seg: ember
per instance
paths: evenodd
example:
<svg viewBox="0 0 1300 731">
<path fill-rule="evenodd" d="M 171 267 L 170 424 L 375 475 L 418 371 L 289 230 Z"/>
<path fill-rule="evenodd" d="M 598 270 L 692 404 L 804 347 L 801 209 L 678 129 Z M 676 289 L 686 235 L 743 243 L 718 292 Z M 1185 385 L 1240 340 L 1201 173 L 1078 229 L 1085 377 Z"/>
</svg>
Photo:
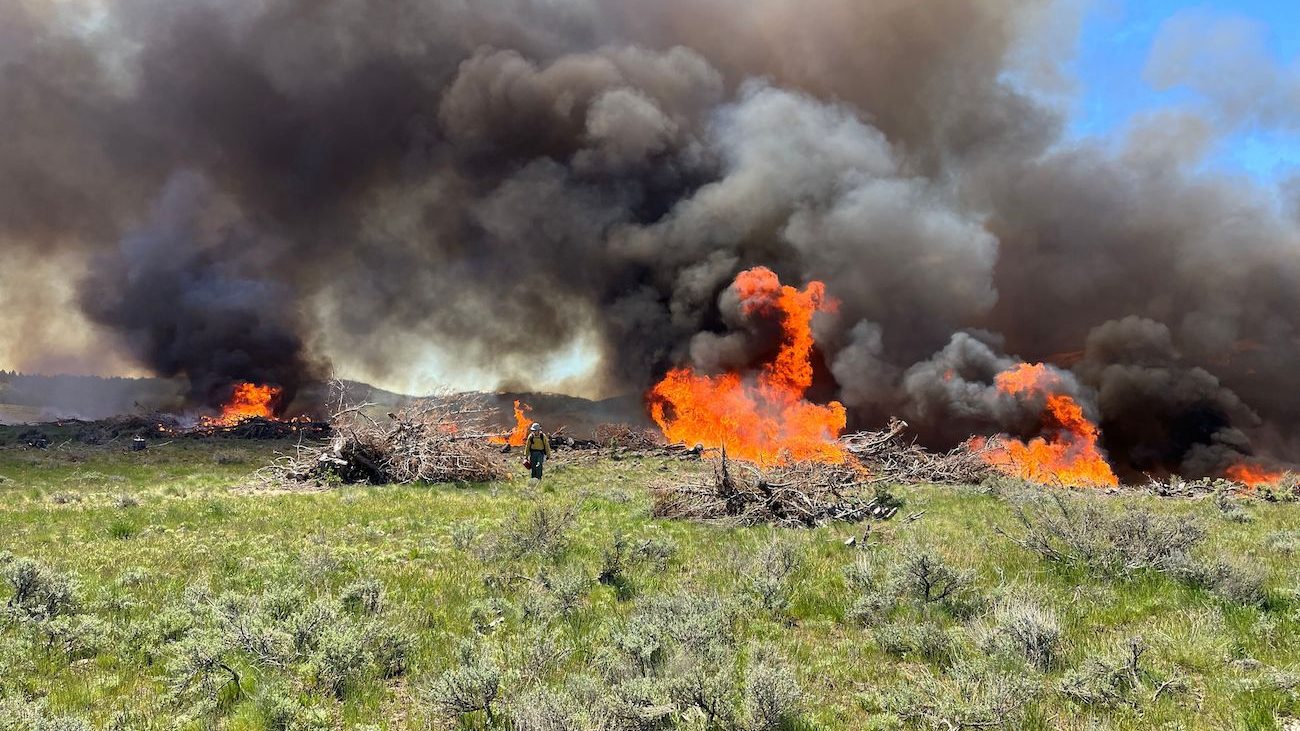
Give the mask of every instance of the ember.
<svg viewBox="0 0 1300 731">
<path fill-rule="evenodd" d="M 651 415 L 669 441 L 725 448 L 735 458 L 762 463 L 786 463 L 792 460 L 810 460 L 832 463 L 844 462 L 846 453 L 835 441 L 846 425 L 846 410 L 838 401 L 818 406 L 803 397 L 814 379 L 811 358 L 814 342 L 810 323 L 815 312 L 833 310 L 835 304 L 826 297 L 824 283 L 813 281 L 802 291 L 781 284 L 776 274 L 762 266 L 739 273 L 733 284 L 745 315 L 779 316 L 783 334 L 779 353 L 756 374 L 730 372 L 717 376 L 702 375 L 688 368 L 672 369 L 648 394 Z"/>
<path fill-rule="evenodd" d="M 1118 479 L 1098 447 L 1099 430 L 1084 414 L 1081 406 L 1068 395 L 1050 392 L 1060 386 L 1058 377 L 1043 364 L 1024 364 L 1000 374 L 994 379 L 998 390 L 1007 395 L 1046 395 L 1045 427 L 1048 436 L 1034 438 L 1027 443 L 1004 437 L 999 448 L 987 452 L 986 457 L 992 465 L 1008 474 L 1039 483 L 1073 485 L 1118 486 Z"/>
</svg>

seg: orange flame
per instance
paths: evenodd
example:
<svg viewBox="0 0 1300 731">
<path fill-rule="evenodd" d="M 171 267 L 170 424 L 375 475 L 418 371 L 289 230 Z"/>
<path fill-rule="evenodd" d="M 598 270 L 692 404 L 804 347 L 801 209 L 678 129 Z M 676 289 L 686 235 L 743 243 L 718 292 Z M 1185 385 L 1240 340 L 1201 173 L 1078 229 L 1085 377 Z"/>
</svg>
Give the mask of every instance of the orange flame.
<svg viewBox="0 0 1300 731">
<path fill-rule="evenodd" d="M 280 387 L 245 382 L 236 385 L 229 401 L 222 406 L 221 414 L 216 417 L 204 417 L 201 421 L 202 426 L 233 426 L 247 419 L 256 417 L 274 418 L 274 405 L 282 393 Z"/>
<path fill-rule="evenodd" d="M 1045 427 L 1050 430 L 1047 437 L 1038 437 L 1026 442 L 1003 437 L 1000 448 L 986 454 L 989 462 L 1008 474 L 1039 483 L 1104 486 L 1118 485 L 1118 479 L 1098 448 L 1099 429 L 1084 414 L 1080 405 L 1068 395 L 1049 392 L 1060 385 L 1058 378 L 1043 364 L 1024 364 L 999 374 L 994 381 L 998 390 L 1009 395 L 1046 394 Z"/>
<path fill-rule="evenodd" d="M 1229 467 L 1225 472 L 1226 476 L 1230 479 L 1243 484 L 1252 489 L 1280 482 L 1286 476 L 1284 472 L 1270 470 L 1258 465 L 1243 462 Z"/>
<path fill-rule="evenodd" d="M 531 407 L 518 400 L 514 400 L 514 408 L 515 426 L 508 437 L 495 436 L 488 439 L 491 444 L 509 445 L 513 447 L 522 447 L 525 443 L 531 422 L 525 415 L 527 411 L 531 411 Z"/>
<path fill-rule="evenodd" d="M 813 280 L 803 291 L 781 284 L 776 274 L 763 266 L 739 273 L 732 286 L 746 315 L 779 315 L 783 337 L 777 356 L 756 374 L 726 373 L 715 377 L 699 374 L 688 368 L 674 368 L 647 394 L 651 415 L 669 441 L 726 448 L 730 456 L 762 463 L 807 460 L 843 462 L 847 455 L 835 440 L 846 426 L 846 410 L 838 401 L 819 406 L 803 398 L 814 378 L 811 356 L 814 345 L 811 323 L 814 312 L 834 310 L 834 303 L 825 296 L 825 284 Z"/>
</svg>

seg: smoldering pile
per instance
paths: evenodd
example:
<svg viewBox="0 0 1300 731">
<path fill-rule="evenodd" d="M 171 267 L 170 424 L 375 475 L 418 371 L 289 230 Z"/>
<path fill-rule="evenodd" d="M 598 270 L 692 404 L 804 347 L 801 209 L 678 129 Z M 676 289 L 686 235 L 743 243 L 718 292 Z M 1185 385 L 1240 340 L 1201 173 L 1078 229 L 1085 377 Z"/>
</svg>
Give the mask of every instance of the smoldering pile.
<svg viewBox="0 0 1300 731">
<path fill-rule="evenodd" d="M 293 454 L 283 456 L 259 473 L 265 480 L 276 482 L 327 484 L 402 484 L 416 482 L 485 482 L 509 478 L 507 463 L 499 448 L 489 444 L 487 432 L 483 429 L 486 412 L 472 396 L 424 400 L 395 412 L 389 412 L 382 421 L 367 414 L 370 404 L 351 407 L 336 413 L 329 422 L 334 434 L 327 444 L 319 446 L 300 446 Z"/>
<path fill-rule="evenodd" d="M 107 447 L 139 440 L 154 443 L 162 440 L 219 438 L 270 441 L 301 437 L 312 441 L 327 438 L 331 432 L 329 423 L 308 418 L 280 419 L 260 417 L 251 417 L 228 423 L 205 421 L 189 425 L 175 415 L 152 413 L 120 416 L 97 420 L 65 419 L 30 427 L 18 435 L 18 442 L 32 449 L 43 449 L 66 444 Z"/>
</svg>

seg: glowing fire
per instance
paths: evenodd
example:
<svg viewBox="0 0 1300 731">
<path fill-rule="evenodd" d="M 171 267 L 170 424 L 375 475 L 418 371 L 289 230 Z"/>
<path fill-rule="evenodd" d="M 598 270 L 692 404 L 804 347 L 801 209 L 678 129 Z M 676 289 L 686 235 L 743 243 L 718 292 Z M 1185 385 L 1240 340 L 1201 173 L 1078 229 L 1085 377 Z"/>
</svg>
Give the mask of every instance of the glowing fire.
<svg viewBox="0 0 1300 731">
<path fill-rule="evenodd" d="M 1118 484 L 1118 479 L 1098 448 L 1099 429 L 1084 414 L 1080 405 L 1068 395 L 1050 392 L 1059 387 L 1059 380 L 1045 365 L 1024 363 L 1013 369 L 999 374 L 994 381 L 998 390 L 1009 395 L 1046 395 L 1046 408 L 1044 426 L 1048 432 L 1047 437 L 1038 437 L 1026 442 L 1003 437 L 1000 448 L 988 453 L 989 462 L 1009 474 L 1040 483 L 1076 485 L 1112 486 Z"/>
<path fill-rule="evenodd" d="M 739 273 L 732 286 L 746 315 L 779 316 L 783 337 L 778 354 L 756 374 L 727 373 L 717 376 L 701 375 L 688 368 L 672 369 L 648 394 L 651 415 L 669 441 L 725 448 L 730 456 L 762 463 L 792 460 L 845 461 L 846 454 L 835 441 L 846 425 L 846 410 L 838 401 L 819 406 L 803 398 L 813 379 L 811 356 L 814 345 L 811 322 L 814 312 L 834 310 L 834 303 L 826 297 L 824 283 L 813 281 L 803 291 L 781 284 L 776 274 L 762 266 Z"/>
<path fill-rule="evenodd" d="M 1241 463 L 1230 466 L 1224 474 L 1230 479 L 1243 484 L 1252 489 L 1262 486 L 1277 484 L 1285 477 L 1285 473 L 1267 469 L 1261 466 L 1247 463 Z"/>
<path fill-rule="evenodd" d="M 279 387 L 244 382 L 236 385 L 230 399 L 222 407 L 221 414 L 216 417 L 204 417 L 201 421 L 202 426 L 233 426 L 247 419 L 256 417 L 267 418 L 274 418 L 274 405 L 283 392 Z"/>
<path fill-rule="evenodd" d="M 531 411 L 531 407 L 518 400 L 514 400 L 514 411 L 515 425 L 511 433 L 506 437 L 496 436 L 489 439 L 490 443 L 504 445 L 508 444 L 513 447 L 520 447 L 524 445 L 527 437 L 529 428 L 532 422 L 526 416 L 526 412 Z"/>
</svg>

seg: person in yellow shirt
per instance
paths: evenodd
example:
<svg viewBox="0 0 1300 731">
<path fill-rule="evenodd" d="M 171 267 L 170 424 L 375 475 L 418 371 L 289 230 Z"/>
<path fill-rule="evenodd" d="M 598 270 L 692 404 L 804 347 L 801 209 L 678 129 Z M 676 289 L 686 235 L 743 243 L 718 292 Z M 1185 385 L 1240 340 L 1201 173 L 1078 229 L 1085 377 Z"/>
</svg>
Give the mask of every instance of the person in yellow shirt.
<svg viewBox="0 0 1300 731">
<path fill-rule="evenodd" d="M 540 482 L 543 475 L 543 464 L 551 454 L 551 445 L 549 436 L 544 433 L 539 423 L 534 422 L 530 426 L 528 436 L 525 443 L 528 464 L 531 468 L 531 474 L 530 483 Z"/>
</svg>

